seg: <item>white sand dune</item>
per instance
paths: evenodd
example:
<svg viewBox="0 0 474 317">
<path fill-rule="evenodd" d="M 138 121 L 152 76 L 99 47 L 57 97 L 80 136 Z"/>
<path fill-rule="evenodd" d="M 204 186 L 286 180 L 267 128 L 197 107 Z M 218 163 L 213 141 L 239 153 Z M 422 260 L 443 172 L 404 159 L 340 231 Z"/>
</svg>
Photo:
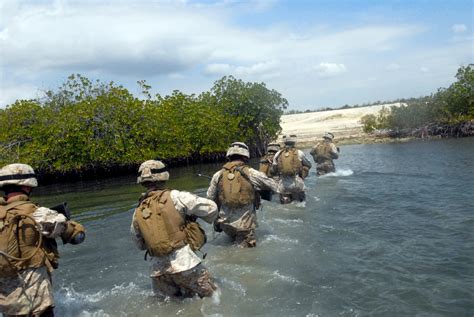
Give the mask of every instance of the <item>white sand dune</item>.
<svg viewBox="0 0 474 317">
<path fill-rule="evenodd" d="M 378 105 L 356 108 L 335 110 L 307 113 L 284 115 L 281 118 L 281 122 L 282 132 L 279 138 L 280 142 L 283 135 L 296 134 L 300 145 L 305 144 L 314 143 L 321 138 L 326 131 L 332 132 L 335 136 L 335 140 L 343 143 L 347 143 L 354 139 L 366 137 L 362 130 L 360 120 L 365 114 L 377 114 L 383 107 L 400 106 L 400 103 Z"/>
</svg>

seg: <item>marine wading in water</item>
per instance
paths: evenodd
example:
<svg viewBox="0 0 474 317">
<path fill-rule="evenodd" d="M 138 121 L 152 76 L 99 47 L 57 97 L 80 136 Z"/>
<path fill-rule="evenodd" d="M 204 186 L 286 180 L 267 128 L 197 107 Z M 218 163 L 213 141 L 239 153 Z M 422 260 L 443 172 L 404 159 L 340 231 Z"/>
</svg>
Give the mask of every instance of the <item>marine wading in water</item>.
<svg viewBox="0 0 474 317">
<path fill-rule="evenodd" d="M 195 220 L 199 218 L 209 223 L 213 222 L 217 215 L 217 205 L 211 200 L 202 198 L 191 193 L 166 188 L 166 182 L 169 178 L 169 173 L 166 167 L 161 161 L 150 160 L 141 164 L 139 168 L 137 182 L 148 190 L 140 197 L 138 206 L 133 214 L 131 228 L 132 238 L 137 247 L 141 250 L 146 250 L 145 259 L 150 255 L 152 262 L 152 271 L 151 275 L 153 291 L 160 296 L 168 296 L 172 298 L 181 298 L 197 296 L 202 297 L 211 296 L 216 289 L 215 285 L 209 272 L 201 263 L 201 259 L 195 253 L 204 245 L 207 239 L 204 231 Z"/>
<path fill-rule="evenodd" d="M 278 190 L 280 193 L 280 201 L 283 205 L 289 203 L 295 200 L 301 202 L 305 200 L 305 188 L 304 179 L 308 176 L 311 164 L 303 152 L 295 148 L 296 142 L 296 135 L 292 135 L 284 137 L 284 148 L 280 150 L 275 154 L 272 165 L 272 173 L 273 173 L 279 176 Z"/>
<path fill-rule="evenodd" d="M 66 218 L 66 216 L 52 209 L 42 207 L 30 201 L 30 196 L 34 187 L 38 186 L 34 170 L 29 165 L 16 163 L 4 166 L 0 171 L 0 188 L 4 193 L 0 208 L 0 312 L 5 316 L 54 316 L 54 303 L 51 276 L 53 270 L 57 268 L 59 255 L 55 239 L 61 237 L 64 244 L 79 244 L 83 242 L 85 237 L 85 228 L 80 224 Z"/>
<path fill-rule="evenodd" d="M 241 142 L 233 142 L 227 151 L 226 156 L 229 161 L 224 165 L 222 169 L 215 173 L 212 178 L 206 196 L 216 202 L 219 207 L 219 215 L 214 224 L 214 230 L 218 232 L 224 231 L 239 247 L 256 247 L 255 230 L 257 226 L 257 211 L 260 207 L 261 200 L 260 191 L 267 190 L 276 193 L 278 191 L 276 182 L 263 173 L 248 166 L 248 160 L 250 157 L 248 146 Z"/>
<path fill-rule="evenodd" d="M 326 132 L 323 137 L 323 140 L 315 145 L 310 152 L 310 153 L 314 160 L 317 165 L 316 168 L 318 176 L 327 174 L 328 173 L 335 172 L 335 166 L 333 160 L 339 158 L 339 148 L 337 148 L 333 142 L 334 136 L 331 132 Z"/>
</svg>

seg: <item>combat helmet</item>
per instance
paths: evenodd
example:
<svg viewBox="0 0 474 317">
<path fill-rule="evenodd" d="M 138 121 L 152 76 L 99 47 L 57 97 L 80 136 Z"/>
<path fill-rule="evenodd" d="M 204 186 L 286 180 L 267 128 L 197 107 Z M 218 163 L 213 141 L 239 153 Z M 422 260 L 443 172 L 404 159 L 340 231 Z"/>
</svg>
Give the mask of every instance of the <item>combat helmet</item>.
<svg viewBox="0 0 474 317">
<path fill-rule="evenodd" d="M 38 185 L 37 179 L 35 173 L 33 169 L 30 165 L 17 163 L 7 165 L 0 169 L 0 189 L 7 185 L 25 186 L 32 187 L 37 187 Z"/>
<path fill-rule="evenodd" d="M 227 158 L 233 155 L 238 155 L 243 156 L 247 158 L 250 158 L 249 149 L 247 145 L 245 143 L 241 142 L 235 142 L 231 144 L 231 145 L 228 149 L 226 155 Z"/>
<path fill-rule="evenodd" d="M 323 137 L 325 139 L 333 140 L 334 136 L 334 134 L 330 132 L 326 132 Z"/>
<path fill-rule="evenodd" d="M 280 149 L 280 145 L 277 143 L 269 143 L 267 147 L 267 152 L 275 152 L 275 153 L 279 151 Z"/>
<path fill-rule="evenodd" d="M 285 136 L 284 135 L 283 140 L 285 144 L 285 145 L 294 146 L 296 144 L 296 140 L 297 136 L 293 134 L 291 135 Z"/>
<path fill-rule="evenodd" d="M 169 173 L 167 168 L 163 162 L 156 160 L 149 160 L 142 163 L 139 168 L 138 172 L 139 174 L 137 178 L 137 183 L 142 184 L 146 182 L 154 182 L 167 181 L 169 178 Z"/>
</svg>

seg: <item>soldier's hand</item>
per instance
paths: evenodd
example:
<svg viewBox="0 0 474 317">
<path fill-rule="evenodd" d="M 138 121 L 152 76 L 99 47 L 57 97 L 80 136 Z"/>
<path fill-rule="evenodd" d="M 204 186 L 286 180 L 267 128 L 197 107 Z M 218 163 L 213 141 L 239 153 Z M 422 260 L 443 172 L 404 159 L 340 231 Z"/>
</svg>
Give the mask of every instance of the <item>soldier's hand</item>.
<svg viewBox="0 0 474 317">
<path fill-rule="evenodd" d="M 213 223 L 213 227 L 215 232 L 222 232 L 222 229 L 219 221 L 218 223 L 218 220 L 215 220 Z"/>
</svg>

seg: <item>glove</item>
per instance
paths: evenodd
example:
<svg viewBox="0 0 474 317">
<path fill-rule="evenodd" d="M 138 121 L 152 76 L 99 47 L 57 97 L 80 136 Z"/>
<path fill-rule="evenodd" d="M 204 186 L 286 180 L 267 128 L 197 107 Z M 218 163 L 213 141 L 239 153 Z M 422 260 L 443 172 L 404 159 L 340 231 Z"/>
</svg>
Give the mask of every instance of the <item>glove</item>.
<svg viewBox="0 0 474 317">
<path fill-rule="evenodd" d="M 65 229 L 61 236 L 64 245 L 65 244 L 67 243 L 74 244 L 79 244 L 83 242 L 85 238 L 85 228 L 80 224 L 74 221 L 68 221 L 67 224 L 66 231 Z"/>
</svg>

